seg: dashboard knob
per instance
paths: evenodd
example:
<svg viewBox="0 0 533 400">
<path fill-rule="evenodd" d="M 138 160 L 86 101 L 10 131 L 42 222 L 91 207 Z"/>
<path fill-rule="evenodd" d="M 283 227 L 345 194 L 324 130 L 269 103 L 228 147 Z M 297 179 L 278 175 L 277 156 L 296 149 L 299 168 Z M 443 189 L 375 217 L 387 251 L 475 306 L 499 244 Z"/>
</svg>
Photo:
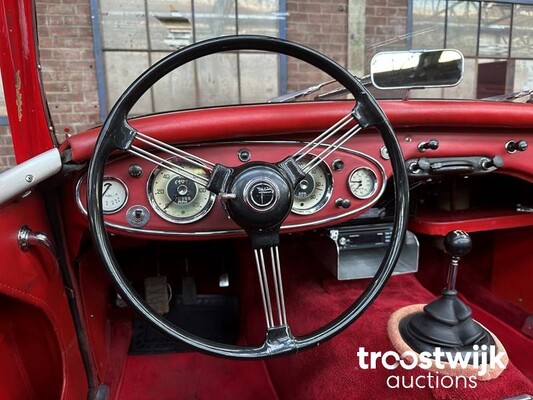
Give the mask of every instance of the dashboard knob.
<svg viewBox="0 0 533 400">
<path fill-rule="evenodd" d="M 336 199 L 335 204 L 337 208 L 342 208 L 347 209 L 351 206 L 351 202 L 349 199 L 345 199 L 340 198 Z"/>
<path fill-rule="evenodd" d="M 139 178 L 142 176 L 143 172 L 143 170 L 141 166 L 137 164 L 133 164 L 129 166 L 128 171 L 129 175 L 134 178 Z"/>
<path fill-rule="evenodd" d="M 439 147 L 439 141 L 435 139 L 432 139 L 426 142 L 420 142 L 418 145 L 418 149 L 420 152 L 424 152 L 427 150 L 437 150 Z"/>
<path fill-rule="evenodd" d="M 344 167 L 344 162 L 340 159 L 335 159 L 332 163 L 332 169 L 335 171 L 341 171 Z"/>
<path fill-rule="evenodd" d="M 472 242 L 471 238 L 468 233 L 461 230 L 455 230 L 450 232 L 445 236 L 444 241 L 444 246 L 447 253 L 454 257 L 459 258 L 465 256 L 470 253 L 472 246 Z"/>
<path fill-rule="evenodd" d="M 520 140 L 518 141 L 510 141 L 506 143 L 505 147 L 508 153 L 513 153 L 517 151 L 518 151 L 522 152 L 527 150 L 528 146 L 528 142 L 525 140 Z"/>
<path fill-rule="evenodd" d="M 491 168 L 499 168 L 503 167 L 504 163 L 504 162 L 501 156 L 496 156 L 491 159 L 484 159 L 481 163 L 482 168 L 486 170 L 487 170 Z"/>
</svg>

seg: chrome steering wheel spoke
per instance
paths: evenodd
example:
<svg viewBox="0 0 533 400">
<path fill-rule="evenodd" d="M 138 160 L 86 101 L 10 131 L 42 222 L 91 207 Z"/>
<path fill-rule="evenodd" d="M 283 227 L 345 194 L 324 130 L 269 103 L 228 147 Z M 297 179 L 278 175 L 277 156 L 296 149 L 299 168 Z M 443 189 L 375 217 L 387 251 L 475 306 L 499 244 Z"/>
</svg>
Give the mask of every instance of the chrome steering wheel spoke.
<svg viewBox="0 0 533 400">
<path fill-rule="evenodd" d="M 125 120 L 124 126 L 131 136 L 130 143 L 125 150 L 138 157 L 153 163 L 157 166 L 165 168 L 202 186 L 207 187 L 209 179 L 184 168 L 177 164 L 171 161 L 171 159 L 180 159 L 204 170 L 211 173 L 216 164 L 174 146 L 168 144 L 152 137 L 135 129 Z M 147 148 L 157 150 L 169 156 L 167 158 L 159 156 L 146 149 Z"/>
<path fill-rule="evenodd" d="M 324 146 L 320 153 L 314 157 L 306 164 L 302 167 L 302 171 L 306 174 L 318 165 L 354 136 L 356 134 L 363 129 L 356 119 L 354 111 L 353 111 L 343 117 L 326 130 L 304 146 L 297 152 L 293 155 L 294 161 L 299 161 L 309 154 L 319 146 Z M 327 143 L 328 139 L 333 138 L 336 134 L 341 134 L 334 141 Z"/>
<path fill-rule="evenodd" d="M 279 251 L 279 246 L 272 246 L 267 248 L 254 249 L 254 253 L 260 288 L 267 329 L 283 326 L 287 326 L 287 322 L 283 284 L 280 262 Z M 271 272 L 274 291 L 274 298 L 276 305 L 275 309 L 272 305 L 272 300 L 269 281 L 269 275 L 265 260 L 269 256 L 270 260 Z M 264 256 L 267 251 L 267 257 Z"/>
</svg>

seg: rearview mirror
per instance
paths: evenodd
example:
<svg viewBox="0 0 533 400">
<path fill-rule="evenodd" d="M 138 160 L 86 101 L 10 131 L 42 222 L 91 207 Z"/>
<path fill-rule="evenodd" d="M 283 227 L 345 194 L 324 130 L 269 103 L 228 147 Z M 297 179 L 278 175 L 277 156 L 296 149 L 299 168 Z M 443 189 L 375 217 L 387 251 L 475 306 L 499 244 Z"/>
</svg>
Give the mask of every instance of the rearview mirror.
<svg viewBox="0 0 533 400">
<path fill-rule="evenodd" d="M 442 87 L 448 87 L 455 86 L 460 83 L 463 77 L 464 61 L 462 53 L 456 50 L 448 49 L 440 50 L 419 50 L 383 52 L 376 54 L 371 61 L 371 79 L 374 86 L 380 89 L 388 89 Z"/>
</svg>

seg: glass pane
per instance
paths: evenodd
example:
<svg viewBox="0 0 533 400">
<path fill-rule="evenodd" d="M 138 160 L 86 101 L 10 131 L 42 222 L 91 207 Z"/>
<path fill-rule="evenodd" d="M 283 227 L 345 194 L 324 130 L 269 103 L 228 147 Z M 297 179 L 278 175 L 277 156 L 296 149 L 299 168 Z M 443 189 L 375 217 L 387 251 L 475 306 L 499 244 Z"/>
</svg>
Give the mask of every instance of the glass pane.
<svg viewBox="0 0 533 400">
<path fill-rule="evenodd" d="M 102 31 L 102 44 L 105 49 L 143 49 L 147 48 L 146 20 L 145 17 L 144 0 L 100 0 L 100 7 Z"/>
<path fill-rule="evenodd" d="M 441 0 L 413 0 L 413 26 L 412 49 L 432 49 L 444 47 L 444 24 L 446 12 L 446 2 Z"/>
<path fill-rule="evenodd" d="M 239 55 L 240 71 L 241 78 L 240 82 L 241 90 L 241 103 L 255 103 L 264 102 L 269 99 L 278 96 L 279 87 L 278 76 L 278 55 L 269 53 L 251 54 L 244 53 Z"/>
<path fill-rule="evenodd" d="M 512 91 L 515 92 L 524 90 L 528 90 L 533 88 L 533 60 L 514 60 L 514 78 L 513 87 Z"/>
<path fill-rule="evenodd" d="M 237 54 L 217 54 L 202 58 L 197 61 L 198 87 L 199 91 L 198 96 L 199 106 L 202 107 L 217 105 L 239 104 L 239 90 L 237 60 Z"/>
<path fill-rule="evenodd" d="M 510 28 L 511 5 L 507 4 L 489 3 L 483 2 L 481 9 L 480 34 L 479 49 L 479 56 L 503 57 L 507 57 L 509 50 Z"/>
<path fill-rule="evenodd" d="M 477 37 L 478 27 L 479 3 L 467 1 L 450 1 L 448 7 L 447 35 L 446 42 L 446 47 L 460 50 L 466 56 L 475 56 L 477 51 Z"/>
<path fill-rule="evenodd" d="M 474 58 L 464 60 L 464 72 L 463 80 L 457 86 L 450 88 L 444 88 L 444 98 L 459 99 L 470 99 L 475 98 L 476 94 L 477 82 L 477 60 Z"/>
<path fill-rule="evenodd" d="M 236 19 L 236 9 L 234 0 L 194 0 L 195 10 L 195 19 L 196 41 L 200 41 L 208 38 L 229 35 L 237 34 Z"/>
<path fill-rule="evenodd" d="M 148 68 L 148 53 L 144 52 L 104 52 L 105 73 L 107 88 L 107 93 L 108 111 L 126 88 L 132 83 L 135 78 Z M 130 113 L 131 116 L 145 114 L 153 112 L 150 97 L 150 93 L 148 92 L 136 103 Z"/>
<path fill-rule="evenodd" d="M 284 17 L 279 14 L 279 0 L 266 0 L 262 1 L 252 0 L 238 0 L 238 34 L 259 34 L 277 37 L 279 36 L 279 26 Z"/>
<path fill-rule="evenodd" d="M 161 112 L 175 110 L 192 108 L 197 107 L 197 97 L 195 77 L 195 67 L 194 63 L 189 63 L 180 67 L 167 75 L 155 84 L 153 88 L 154 98 L 154 104 L 155 112 Z M 160 53 L 153 54 L 154 63 L 165 57 L 168 54 Z"/>
<path fill-rule="evenodd" d="M 513 21 L 512 40 L 511 57 L 518 58 L 524 57 L 531 58 L 533 57 L 533 31 L 532 27 L 533 15 L 533 6 L 519 5 L 515 5 L 514 8 Z"/>
<path fill-rule="evenodd" d="M 193 41 L 191 0 L 148 0 L 149 16 L 149 23 L 151 48 L 155 50 L 176 50 L 192 43 Z"/>
</svg>

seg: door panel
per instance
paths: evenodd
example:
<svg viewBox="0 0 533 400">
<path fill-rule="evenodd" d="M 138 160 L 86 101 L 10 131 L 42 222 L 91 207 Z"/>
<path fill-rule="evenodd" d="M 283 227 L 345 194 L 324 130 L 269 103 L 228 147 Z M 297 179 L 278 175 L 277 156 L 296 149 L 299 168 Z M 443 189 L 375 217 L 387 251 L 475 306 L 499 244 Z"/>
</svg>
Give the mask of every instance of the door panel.
<svg viewBox="0 0 533 400">
<path fill-rule="evenodd" d="M 40 194 L 34 193 L 20 201 L 12 203 L 0 210 L 0 252 L 2 259 L 0 266 L 0 367 L 3 377 L 0 381 L 0 399 L 57 399 L 60 393 L 62 399 L 86 399 L 87 387 L 86 377 L 61 275 L 55 260 L 44 248 L 34 246 L 26 253 L 19 249 L 17 239 L 18 231 L 24 225 L 28 225 L 34 232 L 41 231 L 52 237 Z"/>
</svg>

